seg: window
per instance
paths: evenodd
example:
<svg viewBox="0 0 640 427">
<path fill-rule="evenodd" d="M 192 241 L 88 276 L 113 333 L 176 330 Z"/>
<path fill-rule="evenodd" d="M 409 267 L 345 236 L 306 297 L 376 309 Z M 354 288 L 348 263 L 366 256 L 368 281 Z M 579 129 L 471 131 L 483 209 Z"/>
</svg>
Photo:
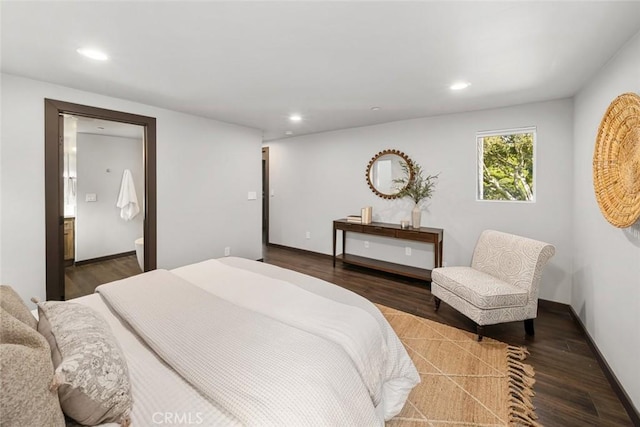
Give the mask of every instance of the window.
<svg viewBox="0 0 640 427">
<path fill-rule="evenodd" d="M 477 133 L 478 169 L 478 200 L 515 201 L 533 202 L 535 198 L 534 159 L 536 132 L 536 127 L 509 130 L 481 132 Z"/>
</svg>

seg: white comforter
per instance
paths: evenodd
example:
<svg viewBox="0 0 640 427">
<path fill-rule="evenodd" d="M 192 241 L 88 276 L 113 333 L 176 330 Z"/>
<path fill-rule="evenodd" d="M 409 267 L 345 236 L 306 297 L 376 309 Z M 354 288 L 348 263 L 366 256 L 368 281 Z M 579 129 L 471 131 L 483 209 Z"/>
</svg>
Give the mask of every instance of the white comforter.
<svg viewBox="0 0 640 427">
<path fill-rule="evenodd" d="M 232 270 L 257 273 L 261 277 L 268 277 L 304 290 L 326 300 L 330 300 L 352 309 L 368 313 L 371 318 L 375 320 L 382 334 L 386 348 L 380 347 L 379 351 L 387 351 L 386 362 L 377 374 L 380 378 L 379 383 L 381 387 L 381 401 L 376 403 L 377 412 L 387 421 L 400 412 L 411 389 L 421 381 L 414 365 L 400 340 L 380 311 L 367 299 L 344 288 L 314 277 L 276 266 L 236 257 L 227 257 L 216 260 L 209 260 L 175 269 L 171 272 L 224 298 L 231 298 L 238 304 L 245 306 L 256 299 L 263 298 L 266 305 L 276 298 L 264 294 L 259 281 L 247 286 L 246 282 L 230 290 L 224 283 L 238 283 L 225 276 L 224 266 L 236 267 Z M 279 311 L 287 311 L 295 308 L 296 301 L 283 296 L 280 303 L 289 307 Z M 356 334 L 366 334 L 365 329 L 356 330 Z M 354 329 L 356 325 L 344 325 L 349 329 Z M 300 310 L 300 315 L 304 317 L 304 310 Z M 283 316 L 276 312 L 273 316 Z M 260 297 L 250 296 L 254 293 Z"/>
<path fill-rule="evenodd" d="M 396 414 L 402 407 L 410 390 L 419 380 L 416 370 L 388 323 L 372 304 L 351 292 L 305 275 L 251 261 L 226 258 L 221 262 L 212 260 L 170 271 L 156 271 L 100 287 L 99 291 L 117 313 L 130 324 L 151 348 L 217 407 L 244 425 L 376 425 Z M 257 270 L 264 274 L 257 274 L 247 270 Z"/>
</svg>

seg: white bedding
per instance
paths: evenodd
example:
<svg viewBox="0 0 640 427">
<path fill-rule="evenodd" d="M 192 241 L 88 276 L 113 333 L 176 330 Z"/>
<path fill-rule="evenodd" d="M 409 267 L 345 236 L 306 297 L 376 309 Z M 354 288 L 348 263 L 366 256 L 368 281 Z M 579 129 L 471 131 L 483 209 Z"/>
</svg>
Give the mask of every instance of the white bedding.
<svg viewBox="0 0 640 427">
<path fill-rule="evenodd" d="M 118 317 L 113 313 L 97 293 L 72 300 L 93 308 L 107 320 L 126 357 L 131 379 L 132 395 L 134 403 L 131 415 L 132 427 L 160 425 L 179 426 L 240 426 L 240 423 L 232 418 L 203 396 L 190 385 L 177 373 L 168 366 Z M 119 427 L 119 424 L 104 424 L 104 427 Z M 166 422 L 171 418 L 174 422 Z"/>
<path fill-rule="evenodd" d="M 157 270 L 152 272 L 98 287 L 97 290 L 120 317 L 124 318 L 162 359 L 205 396 L 244 425 L 251 426 L 371 426 L 382 425 L 382 419 L 377 416 L 371 397 L 359 373 L 355 363 L 341 346 L 299 327 L 293 327 L 271 317 L 238 306 L 214 295 L 165 270 Z"/>
<path fill-rule="evenodd" d="M 382 386 L 385 368 L 388 360 L 388 351 L 386 342 L 379 325 L 374 318 L 360 308 L 338 302 L 318 295 L 280 279 L 276 279 L 239 268 L 226 265 L 217 260 L 213 259 L 174 270 L 173 273 L 200 287 L 204 290 L 234 304 L 277 320 L 285 324 L 305 331 L 339 345 L 350 357 L 355 365 L 365 386 L 369 392 L 375 406 L 381 402 Z"/>
<path fill-rule="evenodd" d="M 299 304 L 299 300 L 291 300 L 278 293 L 271 294 L 261 292 L 249 283 L 236 281 L 235 285 L 243 285 L 230 290 L 224 279 L 225 274 L 234 274 L 221 268 L 220 264 L 252 272 L 288 283 L 308 292 L 343 305 L 367 312 L 377 323 L 384 340 L 386 356 L 386 361 L 380 372 L 381 401 L 374 399 L 378 411 L 384 419 L 388 420 L 400 412 L 410 391 L 420 380 L 416 369 L 399 339 L 380 311 L 367 299 L 346 289 L 317 278 L 276 266 L 235 257 L 227 257 L 216 260 L 209 260 L 174 269 L 172 272 L 209 291 L 243 306 L 252 308 L 267 307 L 272 303 L 276 305 L 285 304 L 292 305 Z M 370 333 L 365 329 L 359 328 L 360 333 Z M 211 277 L 221 277 L 222 280 L 212 280 Z M 286 309 L 287 313 L 291 307 Z"/>
<path fill-rule="evenodd" d="M 419 380 L 416 370 L 397 337 L 377 308 L 365 299 L 347 290 L 312 277 L 270 265 L 237 258 L 225 258 L 218 261 L 208 261 L 172 270 L 173 273 L 212 293 L 220 293 L 222 297 L 236 304 L 261 311 L 268 305 L 268 299 L 258 298 L 248 286 L 257 273 L 282 281 L 295 284 L 299 291 L 293 294 L 303 295 L 302 301 L 309 297 L 309 292 L 330 300 L 329 304 L 350 305 L 368 313 L 372 320 L 366 327 L 370 329 L 376 324 L 383 342 L 380 346 L 385 356 L 377 369 L 381 370 L 380 384 L 369 383 L 371 403 L 376 406 L 377 420 L 388 419 L 401 409 L 409 391 Z M 132 421 L 134 426 L 159 425 L 239 425 L 237 418 L 224 411 L 223 406 L 206 398 L 157 356 L 118 316 L 114 314 L 99 295 L 95 294 L 74 300 L 97 310 L 107 319 L 122 347 L 129 364 L 134 402 Z M 233 285 L 234 270 L 240 285 L 229 293 L 229 287 Z M 270 301 L 282 305 L 287 298 L 276 292 L 278 299 Z M 374 337 L 364 339 L 365 347 L 380 340 Z M 253 296 L 243 300 L 243 294 Z M 211 280 L 216 276 L 223 281 Z"/>
</svg>

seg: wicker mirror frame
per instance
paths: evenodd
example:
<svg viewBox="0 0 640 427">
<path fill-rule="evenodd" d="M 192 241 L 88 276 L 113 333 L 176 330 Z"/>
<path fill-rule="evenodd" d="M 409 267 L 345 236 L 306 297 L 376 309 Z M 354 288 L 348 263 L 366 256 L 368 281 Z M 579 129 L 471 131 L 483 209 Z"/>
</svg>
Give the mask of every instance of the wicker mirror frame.
<svg viewBox="0 0 640 427">
<path fill-rule="evenodd" d="M 372 171 L 374 166 L 379 159 L 384 156 L 389 155 L 397 156 L 409 166 L 410 176 L 407 184 L 413 180 L 413 162 L 406 154 L 398 150 L 392 149 L 388 149 L 381 151 L 371 158 L 368 164 L 365 175 L 369 188 L 378 196 L 384 199 L 396 199 L 399 197 L 397 193 L 402 189 L 400 187 L 397 192 L 393 194 L 388 194 L 380 191 L 374 184 L 372 180 Z"/>
</svg>

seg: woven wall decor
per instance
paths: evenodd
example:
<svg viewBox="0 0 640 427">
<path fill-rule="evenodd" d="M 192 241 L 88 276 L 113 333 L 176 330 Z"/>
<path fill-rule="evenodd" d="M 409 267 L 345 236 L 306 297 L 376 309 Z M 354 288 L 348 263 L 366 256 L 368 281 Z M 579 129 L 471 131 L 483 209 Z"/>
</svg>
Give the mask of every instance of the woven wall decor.
<svg viewBox="0 0 640 427">
<path fill-rule="evenodd" d="M 620 228 L 628 227 L 634 224 L 640 217 L 640 96 L 634 93 L 624 93 L 616 98 L 610 105 L 603 117 L 598 131 L 593 158 L 593 180 L 596 199 L 605 218 L 613 225 Z"/>
</svg>

